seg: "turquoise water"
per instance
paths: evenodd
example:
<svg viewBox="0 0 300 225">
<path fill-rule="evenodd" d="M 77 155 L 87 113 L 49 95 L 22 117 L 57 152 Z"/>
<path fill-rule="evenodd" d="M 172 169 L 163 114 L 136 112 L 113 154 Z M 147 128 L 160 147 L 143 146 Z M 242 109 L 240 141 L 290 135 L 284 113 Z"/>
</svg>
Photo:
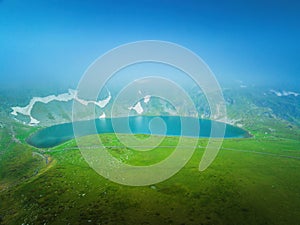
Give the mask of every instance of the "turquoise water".
<svg viewBox="0 0 300 225">
<path fill-rule="evenodd" d="M 74 124 L 68 123 L 56 125 L 42 129 L 35 133 L 26 140 L 29 144 L 39 148 L 46 148 L 55 146 L 74 138 L 74 133 L 73 126 L 77 128 L 76 136 L 84 136 L 98 133 L 99 134 L 105 133 L 146 134 L 174 136 L 203 137 L 211 137 L 211 128 L 213 124 L 217 129 L 222 128 L 225 124 L 220 122 L 189 117 L 165 116 L 156 117 L 148 116 L 133 116 L 131 117 L 109 118 L 75 122 Z M 234 126 L 226 124 L 225 137 L 226 138 L 239 138 L 250 137 L 249 132 Z"/>
</svg>

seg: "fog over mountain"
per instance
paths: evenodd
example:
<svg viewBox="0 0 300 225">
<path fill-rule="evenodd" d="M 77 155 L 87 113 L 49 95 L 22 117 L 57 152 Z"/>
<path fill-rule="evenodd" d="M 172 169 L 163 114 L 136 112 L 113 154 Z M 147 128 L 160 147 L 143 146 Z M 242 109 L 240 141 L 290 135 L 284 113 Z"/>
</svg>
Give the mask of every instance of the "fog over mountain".
<svg viewBox="0 0 300 225">
<path fill-rule="evenodd" d="M 2 85 L 15 87 L 52 86 L 62 85 L 75 87 L 85 70 L 95 59 L 111 49 L 125 43 L 148 39 L 170 41 L 186 47 L 200 56 L 211 68 L 220 82 L 225 85 L 241 81 L 248 85 L 259 85 L 288 86 L 299 87 L 300 33 L 299 29 L 300 13 L 300 5 L 298 1 L 228 1 L 224 2 L 216 1 L 130 1 L 125 3 L 121 1 L 88 1 L 36 1 L 5 0 L 0 2 L 0 81 Z"/>
</svg>

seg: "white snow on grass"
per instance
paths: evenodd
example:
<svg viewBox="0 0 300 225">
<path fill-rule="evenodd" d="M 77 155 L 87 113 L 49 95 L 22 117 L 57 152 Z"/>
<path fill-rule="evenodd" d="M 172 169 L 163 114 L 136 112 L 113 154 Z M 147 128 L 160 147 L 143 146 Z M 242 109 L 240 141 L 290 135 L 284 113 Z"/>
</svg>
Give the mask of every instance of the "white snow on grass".
<svg viewBox="0 0 300 225">
<path fill-rule="evenodd" d="M 138 114 L 142 114 L 144 111 L 143 106 L 142 108 L 141 102 L 136 103 L 133 107 L 131 107 L 127 108 L 130 110 L 135 110 Z M 143 102 L 146 104 L 150 101 L 151 95 L 146 95 L 145 97 L 144 95 Z M 141 93 L 143 92 L 139 91 L 140 94 L 143 94 Z"/>
<path fill-rule="evenodd" d="M 143 109 L 140 102 L 138 102 L 135 106 L 127 108 L 130 110 L 134 110 L 139 114 L 143 113 L 144 110 Z"/>
<path fill-rule="evenodd" d="M 105 118 L 106 118 L 106 114 L 103 112 L 99 117 L 100 119 Z"/>
<path fill-rule="evenodd" d="M 93 104 L 97 105 L 101 108 L 103 108 L 110 102 L 111 98 L 111 94 L 109 91 L 109 94 L 107 98 L 102 100 L 96 101 L 89 101 L 78 98 L 77 91 L 75 90 L 70 89 L 69 88 L 68 93 L 65 93 L 57 95 L 51 95 L 44 97 L 34 97 L 30 100 L 29 104 L 23 107 L 15 106 L 17 107 L 12 107 L 13 112 L 12 110 L 11 114 L 16 116 L 20 114 L 31 117 L 30 118 L 29 126 L 30 125 L 36 125 L 41 122 L 40 121 L 34 118 L 31 114 L 33 108 L 36 102 L 41 102 L 45 104 L 46 104 L 52 101 L 69 102 L 67 101 L 75 100 L 84 105 Z"/>
<path fill-rule="evenodd" d="M 151 95 L 146 95 L 144 98 L 144 103 L 146 103 L 146 104 L 150 101 Z"/>
<path fill-rule="evenodd" d="M 299 96 L 300 96 L 300 93 L 298 93 L 290 91 L 285 91 L 279 92 L 281 91 L 276 91 L 272 89 L 272 90 L 269 91 L 280 97 L 284 96 L 288 96 L 292 95 L 296 97 Z"/>
<path fill-rule="evenodd" d="M 88 101 L 83 99 L 78 98 L 77 93 L 77 91 L 74 97 L 74 99 L 83 105 L 87 106 L 89 104 L 94 104 L 100 107 L 101 108 L 103 108 L 110 102 L 111 98 L 111 94 L 109 91 L 109 94 L 107 98 L 103 100 L 97 101 L 90 101 L 92 100 Z"/>
</svg>

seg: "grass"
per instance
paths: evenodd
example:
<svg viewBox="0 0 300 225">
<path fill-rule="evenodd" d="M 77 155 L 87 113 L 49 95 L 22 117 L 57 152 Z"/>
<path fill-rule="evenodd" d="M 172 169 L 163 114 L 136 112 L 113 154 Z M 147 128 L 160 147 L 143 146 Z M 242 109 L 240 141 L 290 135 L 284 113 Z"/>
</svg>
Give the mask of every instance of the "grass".
<svg viewBox="0 0 300 225">
<path fill-rule="evenodd" d="M 26 128 L 16 123 L 9 123 L 4 126 L 0 131 L 0 169 L 0 191 L 8 187 L 16 185 L 28 179 L 38 173 L 45 165 L 44 159 L 39 156 L 33 153 L 34 149 L 26 144 L 25 144 L 26 130 L 28 134 L 33 129 Z M 22 132 L 22 135 L 18 134 Z"/>
<path fill-rule="evenodd" d="M 199 144 L 192 158 L 182 170 L 166 181 L 153 185 L 142 187 L 133 187 L 118 185 L 100 176 L 88 166 L 82 157 L 73 140 L 51 149 L 44 153 L 54 159 L 37 175 L 20 184 L 0 193 L 0 215 L 4 224 L 139 224 L 297 224 L 300 220 L 300 166 L 299 141 L 295 140 L 264 138 L 252 138 L 248 139 L 228 139 L 224 141 L 221 151 L 211 166 L 203 172 L 198 172 L 198 167 L 207 139 L 198 139 Z M 113 156 L 119 158 L 127 163 L 137 165 L 148 165 L 166 158 L 173 150 L 170 146 L 176 145 L 178 137 L 168 137 L 154 150 L 147 152 L 140 152 L 123 146 L 116 138 L 114 134 L 99 135 L 103 142 L 110 146 L 109 151 Z M 90 137 L 84 137 L 86 141 L 90 146 Z M 137 138 L 148 138 L 144 135 L 138 135 Z M 291 156 L 299 158 L 288 158 L 284 156 Z"/>
</svg>

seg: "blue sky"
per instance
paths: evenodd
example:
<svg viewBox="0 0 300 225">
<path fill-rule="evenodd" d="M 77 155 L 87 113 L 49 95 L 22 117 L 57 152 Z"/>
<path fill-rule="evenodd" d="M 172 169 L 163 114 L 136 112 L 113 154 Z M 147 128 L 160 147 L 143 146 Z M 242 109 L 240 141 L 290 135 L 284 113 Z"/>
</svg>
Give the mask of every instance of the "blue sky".
<svg viewBox="0 0 300 225">
<path fill-rule="evenodd" d="M 299 1 L 213 1 L 168 1 L 164 0 L 154 1 L 147 0 L 133 1 L 62 1 L 54 0 L 48 1 L 0 0 L 0 82 L 5 85 L 29 85 L 33 82 L 39 84 L 62 83 L 75 86 L 85 70 L 96 58 L 112 48 L 133 41 L 153 39 L 169 41 L 185 46 L 199 55 L 211 68 L 221 83 L 231 83 L 240 80 L 247 84 L 264 85 L 289 85 L 300 86 L 300 5 Z"/>
</svg>

